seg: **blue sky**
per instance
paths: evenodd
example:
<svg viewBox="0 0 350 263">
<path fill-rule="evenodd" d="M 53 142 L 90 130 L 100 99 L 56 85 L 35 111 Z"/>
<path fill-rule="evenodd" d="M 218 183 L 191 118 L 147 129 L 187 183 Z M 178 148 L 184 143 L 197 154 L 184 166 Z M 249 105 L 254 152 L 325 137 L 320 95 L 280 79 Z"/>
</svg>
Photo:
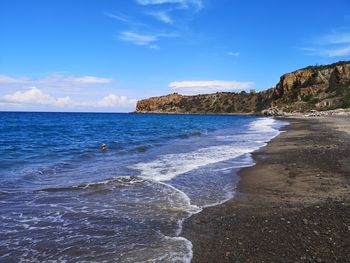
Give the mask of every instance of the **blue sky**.
<svg viewBox="0 0 350 263">
<path fill-rule="evenodd" d="M 274 86 L 282 74 L 310 65 L 330 63 L 350 59 L 350 0 L 323 1 L 309 0 L 280 1 L 276 0 L 255 1 L 221 0 L 32 0 L 1 0 L 0 5 L 0 110 L 69 111 L 97 111 L 116 112 L 133 110 L 137 99 L 168 94 L 174 92 L 185 94 L 209 93 L 218 91 L 263 90 Z"/>
</svg>

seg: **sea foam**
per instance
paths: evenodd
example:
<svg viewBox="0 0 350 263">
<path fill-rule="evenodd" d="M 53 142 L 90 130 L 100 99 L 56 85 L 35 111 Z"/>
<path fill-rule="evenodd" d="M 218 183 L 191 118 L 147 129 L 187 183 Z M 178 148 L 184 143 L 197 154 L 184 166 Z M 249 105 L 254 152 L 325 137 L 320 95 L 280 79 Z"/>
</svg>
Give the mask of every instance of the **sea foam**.
<svg viewBox="0 0 350 263">
<path fill-rule="evenodd" d="M 140 176 L 158 181 L 168 181 L 179 175 L 184 174 L 202 167 L 212 164 L 236 158 L 237 157 L 254 151 L 263 146 L 264 141 L 268 141 L 279 134 L 279 130 L 272 126 L 276 124 L 275 120 L 270 118 L 261 118 L 249 124 L 249 131 L 245 134 L 241 134 L 238 136 L 232 136 L 234 143 L 216 146 L 201 148 L 191 152 L 172 154 L 166 154 L 159 157 L 157 159 L 146 162 L 141 162 L 130 166 L 130 168 L 140 171 Z M 228 139 L 227 136 L 224 141 Z"/>
</svg>

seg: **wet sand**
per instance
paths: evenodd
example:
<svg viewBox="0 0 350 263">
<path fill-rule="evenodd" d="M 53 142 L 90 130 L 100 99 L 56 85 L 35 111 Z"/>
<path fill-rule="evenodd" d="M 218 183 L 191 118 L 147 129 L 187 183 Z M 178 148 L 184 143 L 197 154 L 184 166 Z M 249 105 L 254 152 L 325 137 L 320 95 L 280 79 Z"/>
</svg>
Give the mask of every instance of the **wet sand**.
<svg viewBox="0 0 350 263">
<path fill-rule="evenodd" d="M 192 262 L 350 262 L 350 117 L 331 117 L 314 119 L 286 119 L 291 124 L 284 128 L 285 132 L 273 140 L 265 147 L 253 153 L 253 157 L 256 162 L 255 166 L 243 169 L 240 173 L 240 181 L 236 198 L 221 205 L 204 209 L 202 212 L 193 216 L 185 222 L 182 235 L 192 241 L 194 256 Z"/>
</svg>

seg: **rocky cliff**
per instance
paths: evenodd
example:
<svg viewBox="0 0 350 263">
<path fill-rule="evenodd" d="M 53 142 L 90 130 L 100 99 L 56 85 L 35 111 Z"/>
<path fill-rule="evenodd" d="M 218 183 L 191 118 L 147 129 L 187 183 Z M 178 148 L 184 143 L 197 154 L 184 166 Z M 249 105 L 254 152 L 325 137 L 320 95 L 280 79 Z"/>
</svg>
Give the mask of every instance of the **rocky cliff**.
<svg viewBox="0 0 350 263">
<path fill-rule="evenodd" d="M 242 92 L 238 93 L 232 92 L 227 92 L 211 94 L 188 96 L 181 95 L 176 93 L 164 96 L 150 98 L 138 101 L 136 108 L 136 113 L 244 113 L 260 113 L 265 110 L 272 108 L 279 111 L 290 112 L 305 112 L 313 109 L 322 110 L 350 107 L 350 61 L 321 66 L 311 66 L 283 75 L 275 87 L 261 92 Z"/>
</svg>

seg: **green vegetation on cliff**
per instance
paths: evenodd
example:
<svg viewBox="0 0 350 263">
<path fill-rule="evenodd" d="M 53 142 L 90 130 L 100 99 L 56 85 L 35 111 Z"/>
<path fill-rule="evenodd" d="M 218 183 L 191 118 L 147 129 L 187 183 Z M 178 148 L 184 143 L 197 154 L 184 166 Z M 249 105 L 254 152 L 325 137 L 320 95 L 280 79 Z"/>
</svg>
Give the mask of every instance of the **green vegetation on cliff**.
<svg viewBox="0 0 350 263">
<path fill-rule="evenodd" d="M 184 96 L 176 93 L 164 96 L 151 98 L 138 101 L 136 109 L 136 112 L 141 113 L 153 112 L 154 113 L 259 113 L 264 110 L 272 107 L 287 112 L 304 112 L 314 109 L 321 110 L 350 107 L 350 61 L 343 61 L 329 65 L 311 66 L 289 73 L 283 75 L 277 85 L 273 88 L 258 93 L 252 92 L 248 93 L 243 91 L 239 93 L 229 92 L 189 96 Z"/>
</svg>

